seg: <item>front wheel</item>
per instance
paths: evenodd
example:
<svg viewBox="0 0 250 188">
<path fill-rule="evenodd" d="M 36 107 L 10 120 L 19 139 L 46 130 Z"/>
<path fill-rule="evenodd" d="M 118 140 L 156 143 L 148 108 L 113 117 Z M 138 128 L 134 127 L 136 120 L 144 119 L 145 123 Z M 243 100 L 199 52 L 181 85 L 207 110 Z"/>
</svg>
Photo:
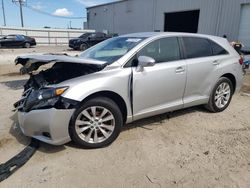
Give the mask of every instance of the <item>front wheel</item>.
<svg viewBox="0 0 250 188">
<path fill-rule="evenodd" d="M 118 106 L 115 102 L 108 98 L 103 97 L 99 97 L 90 100 L 83 104 L 80 108 L 76 110 L 70 122 L 69 129 L 70 136 L 73 141 L 79 145 L 85 148 L 98 148 L 106 146 L 113 142 L 118 136 L 120 132 L 123 125 L 123 117 L 121 112 Z"/>
<path fill-rule="evenodd" d="M 24 44 L 24 48 L 30 48 L 31 46 L 31 44 L 27 42 Z"/>
<path fill-rule="evenodd" d="M 79 49 L 80 51 L 84 51 L 88 48 L 87 44 L 84 43 L 80 45 Z"/>
<path fill-rule="evenodd" d="M 230 104 L 233 93 L 233 87 L 232 82 L 227 78 L 223 77 L 219 79 L 214 88 L 210 96 L 209 103 L 205 106 L 209 111 L 214 112 L 221 112 L 225 110 L 229 105 Z"/>
</svg>

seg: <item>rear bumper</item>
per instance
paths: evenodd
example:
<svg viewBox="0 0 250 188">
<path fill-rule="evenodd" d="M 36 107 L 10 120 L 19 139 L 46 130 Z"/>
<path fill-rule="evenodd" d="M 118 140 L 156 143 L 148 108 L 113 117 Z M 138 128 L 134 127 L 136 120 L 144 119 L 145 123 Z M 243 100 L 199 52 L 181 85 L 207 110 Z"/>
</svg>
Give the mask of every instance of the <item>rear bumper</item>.
<svg viewBox="0 0 250 188">
<path fill-rule="evenodd" d="M 46 143 L 54 145 L 61 145 L 66 143 L 70 141 L 71 140 L 69 135 L 68 128 L 69 123 L 72 115 L 74 111 L 74 109 L 61 110 L 53 108 L 49 109 L 41 110 L 35 110 L 28 112 L 18 112 L 18 122 L 21 129 L 24 135 L 35 138 Z"/>
<path fill-rule="evenodd" d="M 240 72 L 239 76 L 236 77 L 236 84 L 235 93 L 241 92 L 240 91 L 243 85 L 244 81 L 244 73 L 242 72 Z"/>
</svg>

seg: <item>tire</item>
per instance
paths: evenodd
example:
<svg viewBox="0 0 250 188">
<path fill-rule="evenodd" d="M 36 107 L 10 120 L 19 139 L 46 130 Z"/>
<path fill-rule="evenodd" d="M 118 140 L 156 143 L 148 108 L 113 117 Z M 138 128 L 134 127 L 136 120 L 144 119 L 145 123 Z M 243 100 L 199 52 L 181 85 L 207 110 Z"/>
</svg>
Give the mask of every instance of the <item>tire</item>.
<svg viewBox="0 0 250 188">
<path fill-rule="evenodd" d="M 80 51 L 85 51 L 88 47 L 88 45 L 84 43 L 80 45 L 79 48 Z"/>
<path fill-rule="evenodd" d="M 69 133 L 72 140 L 74 142 L 83 148 L 87 148 L 91 149 L 104 147 L 110 144 L 119 136 L 121 129 L 123 125 L 123 117 L 121 112 L 118 106 L 115 102 L 108 98 L 104 97 L 100 97 L 94 98 L 86 102 L 74 112 L 69 125 Z"/>
<path fill-rule="evenodd" d="M 24 44 L 24 48 L 30 48 L 31 46 L 31 44 L 27 42 Z"/>
<path fill-rule="evenodd" d="M 208 104 L 205 107 L 210 111 L 215 113 L 224 111 L 229 105 L 231 101 L 233 93 L 233 87 L 232 82 L 227 78 L 223 77 L 218 80 L 218 81 L 215 85 L 210 96 Z M 223 91 L 224 89 L 224 93 Z M 221 89 L 223 90 L 220 90 Z"/>
</svg>

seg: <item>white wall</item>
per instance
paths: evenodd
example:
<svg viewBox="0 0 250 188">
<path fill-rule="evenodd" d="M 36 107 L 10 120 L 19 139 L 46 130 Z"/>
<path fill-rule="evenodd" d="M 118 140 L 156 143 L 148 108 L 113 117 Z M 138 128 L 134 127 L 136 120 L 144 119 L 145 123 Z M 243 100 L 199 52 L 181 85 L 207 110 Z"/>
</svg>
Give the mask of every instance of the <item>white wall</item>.
<svg viewBox="0 0 250 188">
<path fill-rule="evenodd" d="M 12 34 L 22 34 L 27 36 L 32 37 L 36 39 L 37 45 L 67 45 L 69 40 L 70 39 L 78 37 L 82 34 L 88 32 L 94 32 L 94 30 L 82 30 L 62 29 L 35 29 L 27 28 L 7 27 L 0 27 L 0 36 L 2 36 Z"/>
</svg>

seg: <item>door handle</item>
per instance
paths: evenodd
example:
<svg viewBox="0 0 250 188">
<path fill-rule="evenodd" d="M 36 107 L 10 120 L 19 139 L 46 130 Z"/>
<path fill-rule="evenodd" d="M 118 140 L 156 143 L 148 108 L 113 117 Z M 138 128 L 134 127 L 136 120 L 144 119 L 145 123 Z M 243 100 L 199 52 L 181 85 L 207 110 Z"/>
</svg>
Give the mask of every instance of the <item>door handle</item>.
<svg viewBox="0 0 250 188">
<path fill-rule="evenodd" d="M 214 60 L 213 63 L 213 65 L 219 65 L 220 64 L 218 60 Z"/>
<path fill-rule="evenodd" d="M 186 70 L 182 67 L 178 67 L 175 72 L 178 74 L 178 73 L 182 73 Z"/>
</svg>

